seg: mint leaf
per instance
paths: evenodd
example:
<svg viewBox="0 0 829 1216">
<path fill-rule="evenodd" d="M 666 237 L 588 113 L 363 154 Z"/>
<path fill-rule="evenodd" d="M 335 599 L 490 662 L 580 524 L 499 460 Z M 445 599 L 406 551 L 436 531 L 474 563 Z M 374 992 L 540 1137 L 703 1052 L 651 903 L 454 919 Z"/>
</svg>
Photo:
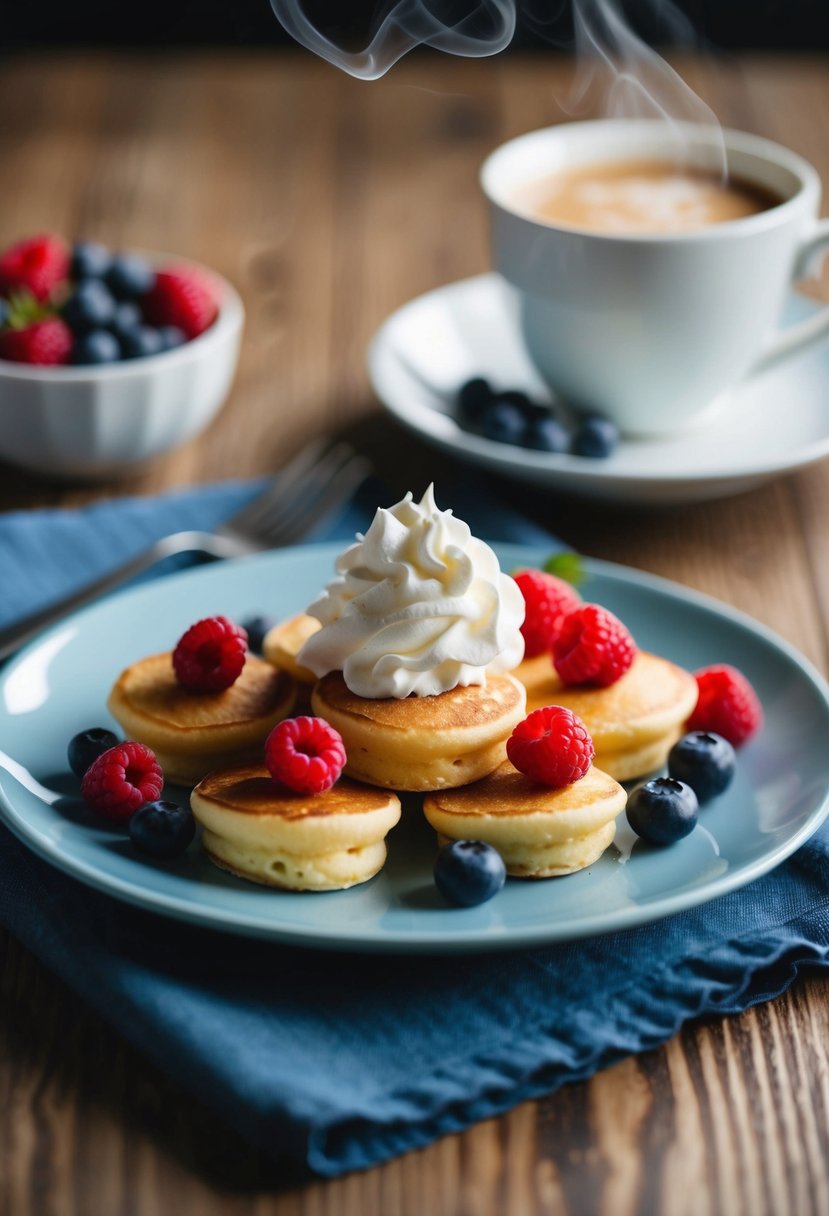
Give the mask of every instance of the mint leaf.
<svg viewBox="0 0 829 1216">
<path fill-rule="evenodd" d="M 20 288 L 10 293 L 8 300 L 9 311 L 5 325 L 13 329 L 23 329 L 54 314 L 54 310 L 38 301 L 34 295 L 26 288 Z"/>
<path fill-rule="evenodd" d="M 570 583 L 574 586 L 579 586 L 586 578 L 581 556 L 577 553 L 570 551 L 553 554 L 543 565 L 542 569 L 546 572 L 562 579 Z"/>
</svg>

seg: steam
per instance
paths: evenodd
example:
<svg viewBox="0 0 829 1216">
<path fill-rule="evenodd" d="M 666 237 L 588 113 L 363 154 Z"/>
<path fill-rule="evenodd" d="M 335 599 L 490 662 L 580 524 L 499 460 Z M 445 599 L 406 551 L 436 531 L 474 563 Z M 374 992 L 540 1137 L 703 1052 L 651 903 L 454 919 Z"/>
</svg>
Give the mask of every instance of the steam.
<svg viewBox="0 0 829 1216">
<path fill-rule="evenodd" d="M 307 0 L 271 0 L 273 11 L 288 33 L 300 44 L 355 77 L 374 80 L 387 72 L 399 59 L 416 46 L 423 45 L 460 56 L 479 57 L 494 55 L 511 43 L 516 27 L 519 8 L 528 26 L 543 34 L 545 26 L 560 18 L 569 0 L 385 0 L 366 48 L 351 52 L 322 31 L 306 13 Z M 687 121 L 708 128 L 723 177 L 726 163 L 724 143 L 716 116 L 665 60 L 634 32 L 624 15 L 624 0 L 571 0 L 578 67 L 575 94 L 565 109 L 571 113 L 589 101 L 593 112 L 609 117 L 660 119 L 674 126 Z M 671 44 L 692 48 L 699 44 L 689 20 L 668 0 L 641 0 L 636 9 L 655 21 Z M 683 136 L 677 128 L 677 145 L 682 148 Z M 346 2 L 343 9 L 347 14 L 352 6 Z"/>
<path fill-rule="evenodd" d="M 634 33 L 613 0 L 574 0 L 574 28 L 578 67 L 574 105 L 578 105 L 589 97 L 594 108 L 607 117 L 635 119 L 639 118 L 663 120 L 676 130 L 677 123 L 688 122 L 708 128 L 719 164 L 709 166 L 726 177 L 725 147 L 720 125 L 714 113 L 667 62 Z M 675 46 L 692 47 L 697 41 L 691 23 L 667 0 L 663 0 L 654 11 Z M 682 146 L 682 133 L 678 131 L 678 148 Z"/>
<path fill-rule="evenodd" d="M 514 34 L 516 22 L 516 0 L 472 0 L 459 15 L 451 11 L 459 6 L 446 0 L 395 0 L 387 4 L 365 50 L 356 52 L 348 51 L 323 33 L 309 18 L 303 7 L 303 0 L 270 0 L 273 11 L 287 32 L 300 44 L 353 76 L 363 79 L 375 79 L 386 73 L 399 59 L 416 46 L 423 45 L 464 57 L 482 57 L 496 54 L 509 44 Z M 444 16 L 438 14 L 442 7 Z"/>
</svg>

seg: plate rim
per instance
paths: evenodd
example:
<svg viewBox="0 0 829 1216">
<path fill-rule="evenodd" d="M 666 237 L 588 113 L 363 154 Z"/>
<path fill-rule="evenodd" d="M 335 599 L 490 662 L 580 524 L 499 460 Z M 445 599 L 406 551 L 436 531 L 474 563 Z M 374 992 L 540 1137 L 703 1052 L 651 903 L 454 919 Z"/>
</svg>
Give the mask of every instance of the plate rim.
<svg viewBox="0 0 829 1216">
<path fill-rule="evenodd" d="M 617 911 L 613 925 L 596 915 L 582 919 L 577 929 L 559 933 L 551 924 L 520 929 L 495 927 L 453 930 L 418 930 L 416 936 L 397 930 L 353 938 L 346 931 L 322 934 L 317 926 L 264 924 L 246 911 L 216 909 L 124 880 L 80 858 L 63 853 L 54 843 L 25 828 L 25 819 L 7 800 L 4 777 L 16 778 L 0 754 L 0 819 L 23 845 L 68 876 L 112 897 L 158 915 L 164 915 L 207 929 L 289 945 L 341 952 L 400 954 L 491 953 L 552 945 L 619 932 L 656 922 L 739 889 L 777 867 L 817 831 L 829 813 L 829 769 L 822 799 L 795 832 L 758 858 L 706 884 L 701 898 L 699 887 Z M 587 571 L 619 583 L 671 595 L 735 624 L 782 653 L 820 695 L 829 716 L 829 683 L 807 657 L 769 626 L 721 600 L 666 577 L 615 562 L 584 557 Z M 246 565 L 264 565 L 309 552 L 321 562 L 342 552 L 342 542 L 319 542 L 253 555 L 173 573 L 120 591 L 71 614 L 34 639 L 0 668 L 0 692 L 15 669 L 69 624 L 106 610 L 111 603 L 138 600 L 165 594 L 171 585 L 180 586 Z M 538 545 L 491 541 L 493 548 L 507 560 L 528 561 L 527 554 L 543 556 Z M 310 897 L 337 896 L 338 892 L 315 893 Z"/>
<path fill-rule="evenodd" d="M 440 413 L 420 399 L 413 405 L 402 406 L 381 388 L 384 361 L 392 359 L 417 384 L 418 376 L 394 351 L 389 335 L 405 314 L 433 298 L 483 285 L 493 286 L 500 277 L 494 270 L 448 282 L 411 298 L 388 315 L 374 333 L 367 348 L 366 363 L 373 390 L 385 409 L 408 429 L 453 455 L 492 465 L 505 472 L 515 473 L 530 468 L 534 474 L 566 475 L 567 479 L 611 489 L 642 485 L 649 489 L 672 485 L 712 487 L 724 482 L 743 482 L 746 487 L 819 462 L 829 456 L 829 422 L 823 438 L 791 449 L 787 455 L 767 458 L 762 465 L 734 464 L 707 471 L 662 474 L 651 468 L 620 471 L 602 461 L 593 461 L 585 468 L 585 459 L 565 453 L 547 453 L 517 448 L 464 431 L 455 422 L 459 438 L 434 434 L 428 426 L 418 421 Z M 810 305 L 814 303 L 809 296 L 791 290 L 790 294 Z M 423 382 L 422 387 L 434 396 L 438 395 Z M 463 437 L 472 443 L 464 445 Z"/>
</svg>

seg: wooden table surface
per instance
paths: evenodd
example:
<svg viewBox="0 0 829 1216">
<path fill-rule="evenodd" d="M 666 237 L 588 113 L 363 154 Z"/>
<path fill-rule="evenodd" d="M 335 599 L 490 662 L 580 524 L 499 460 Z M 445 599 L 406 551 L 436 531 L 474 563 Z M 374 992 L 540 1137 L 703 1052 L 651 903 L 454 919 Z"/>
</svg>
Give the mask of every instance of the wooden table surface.
<svg viewBox="0 0 829 1216">
<path fill-rule="evenodd" d="M 573 66 L 557 56 L 467 62 L 427 56 L 409 59 L 376 84 L 356 82 L 306 55 L 211 55 L 11 59 L 0 70 L 0 244 L 41 229 L 93 236 L 117 246 L 170 250 L 205 261 L 231 277 L 245 296 L 248 318 L 239 376 L 229 404 L 204 435 L 122 483 L 68 488 L 1 467 L 0 509 L 81 502 L 103 495 L 156 493 L 167 487 L 271 471 L 312 433 L 367 419 L 362 431 L 390 446 L 389 481 L 400 490 L 430 467 L 430 455 L 379 422 L 364 368 L 365 344 L 389 311 L 422 291 L 487 268 L 485 215 L 476 187 L 477 166 L 487 151 L 507 137 L 559 119 Z M 207 1216 L 218 1211 L 273 1216 L 452 1216 L 664 1213 L 668 1216 L 824 1216 L 829 1210 L 829 981 L 802 976 L 784 997 L 737 1017 L 689 1024 L 665 1046 L 368 1173 L 293 1188 L 219 1120 L 160 1075 L 12 940 L 3 939 L 0 1011 L 0 1212 L 16 1216 Z M 779 631 L 826 672 L 829 588 L 829 470 L 824 463 L 725 503 L 633 512 L 534 496 L 527 505 L 585 553 L 652 570 L 720 597 Z M 679 62 L 680 70 L 724 123 L 779 139 L 812 161 L 829 184 L 829 62 L 824 58 L 736 58 L 724 63 Z M 780 401 L 779 427 L 796 402 Z"/>
</svg>

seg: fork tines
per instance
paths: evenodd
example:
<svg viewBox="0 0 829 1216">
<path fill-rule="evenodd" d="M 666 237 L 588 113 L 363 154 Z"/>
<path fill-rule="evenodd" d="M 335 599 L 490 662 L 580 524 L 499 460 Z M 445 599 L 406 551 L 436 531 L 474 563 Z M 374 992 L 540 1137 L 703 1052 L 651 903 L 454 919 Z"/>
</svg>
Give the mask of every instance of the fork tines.
<svg viewBox="0 0 829 1216">
<path fill-rule="evenodd" d="M 371 470 L 370 462 L 347 443 L 318 441 L 301 450 L 258 497 L 224 525 L 224 530 L 258 544 L 273 547 L 291 544 L 305 536 L 330 513 L 344 503 Z"/>
</svg>

